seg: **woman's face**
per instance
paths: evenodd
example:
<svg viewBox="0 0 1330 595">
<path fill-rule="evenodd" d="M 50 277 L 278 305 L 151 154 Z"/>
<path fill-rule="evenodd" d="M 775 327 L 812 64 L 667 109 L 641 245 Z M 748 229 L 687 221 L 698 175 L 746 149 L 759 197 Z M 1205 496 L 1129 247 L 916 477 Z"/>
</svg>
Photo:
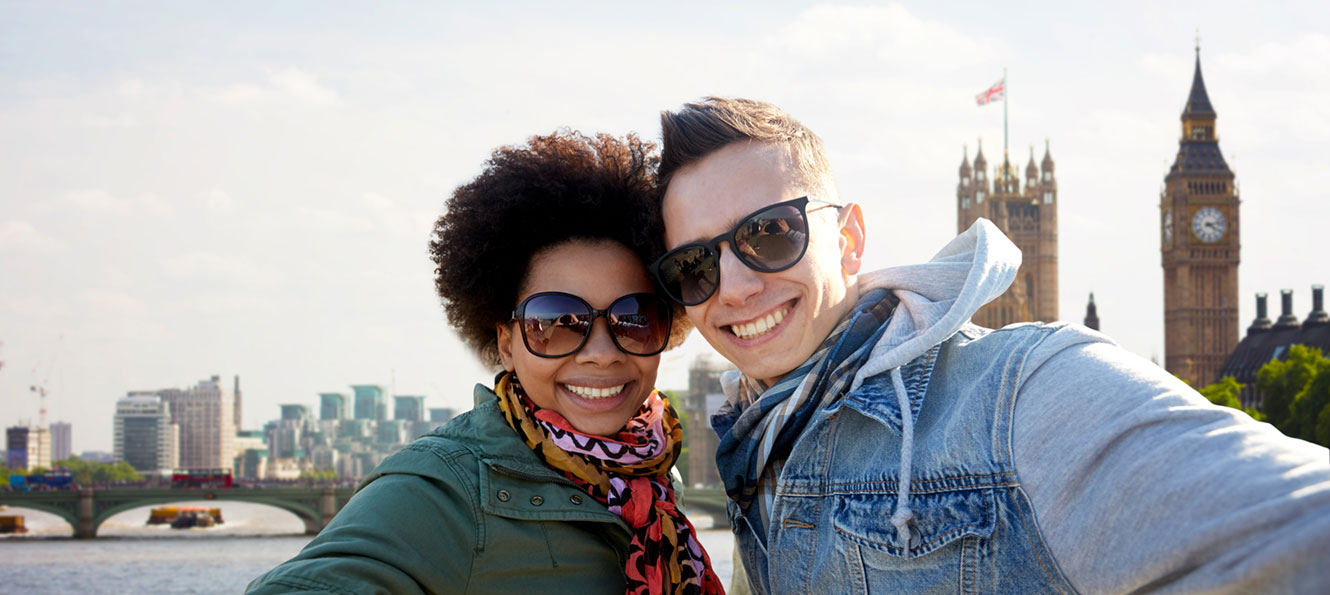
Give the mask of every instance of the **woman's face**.
<svg viewBox="0 0 1330 595">
<path fill-rule="evenodd" d="M 499 325 L 497 332 L 501 360 L 506 370 L 515 371 L 528 397 L 539 407 L 559 412 L 576 430 L 591 435 L 612 436 L 633 417 L 654 387 L 660 356 L 633 356 L 619 350 L 613 342 L 605 317 L 595 319 L 584 346 L 573 354 L 558 358 L 542 358 L 528 352 L 516 322 Z M 558 291 L 578 296 L 596 309 L 605 309 L 618 298 L 632 293 L 655 292 L 644 267 L 634 254 L 622 245 L 612 242 L 571 241 L 545 249 L 533 256 L 525 286 L 520 289 L 515 307 L 534 293 Z"/>
</svg>

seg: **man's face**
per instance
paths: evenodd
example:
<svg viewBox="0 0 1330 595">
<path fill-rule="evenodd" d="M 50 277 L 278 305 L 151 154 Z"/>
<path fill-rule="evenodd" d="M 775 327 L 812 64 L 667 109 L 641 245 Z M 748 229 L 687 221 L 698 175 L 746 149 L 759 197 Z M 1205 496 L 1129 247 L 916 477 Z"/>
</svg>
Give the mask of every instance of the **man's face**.
<svg viewBox="0 0 1330 595">
<path fill-rule="evenodd" d="M 795 266 L 773 274 L 751 270 L 736 258 L 728 242 L 720 247 L 720 286 L 709 300 L 686 309 L 690 320 L 715 349 L 747 375 L 769 383 L 777 380 L 807 360 L 853 305 L 852 276 L 858 272 L 862 243 L 862 220 L 857 207 L 817 209 L 822 203 L 809 203 L 809 250 Z M 801 185 L 786 150 L 776 145 L 741 141 L 725 146 L 701 160 L 678 170 L 673 176 L 663 201 L 667 250 L 691 242 L 708 240 L 731 229 L 741 218 L 765 206 L 807 195 L 818 200 Z M 850 232 L 842 236 L 842 226 Z"/>
</svg>

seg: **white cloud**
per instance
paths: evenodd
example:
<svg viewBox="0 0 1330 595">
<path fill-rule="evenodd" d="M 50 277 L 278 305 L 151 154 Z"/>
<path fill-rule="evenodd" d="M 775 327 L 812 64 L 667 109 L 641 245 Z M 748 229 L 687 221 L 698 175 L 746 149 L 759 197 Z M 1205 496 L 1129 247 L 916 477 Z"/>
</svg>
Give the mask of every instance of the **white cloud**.
<svg viewBox="0 0 1330 595">
<path fill-rule="evenodd" d="M 59 242 L 39 231 L 32 223 L 22 220 L 7 220 L 0 223 L 0 249 L 7 250 L 34 250 L 45 251 L 52 250 L 62 247 Z"/>
<path fill-rule="evenodd" d="M 37 206 L 38 210 L 76 210 L 97 213 L 119 213 L 127 211 L 131 208 L 131 204 L 128 200 L 114 196 L 102 189 L 80 189 L 68 193 L 61 198 L 40 202 Z"/>
<path fill-rule="evenodd" d="M 226 87 L 218 91 L 206 94 L 208 98 L 221 103 L 231 105 L 245 105 L 259 102 L 265 95 L 265 90 L 260 86 L 250 83 L 241 83 Z"/>
<path fill-rule="evenodd" d="M 311 103 L 323 105 L 332 105 L 338 103 L 338 96 L 334 91 L 320 84 L 315 76 L 302 71 L 293 69 L 287 69 L 269 75 L 270 82 L 277 88 L 298 99 Z"/>
<path fill-rule="evenodd" d="M 374 229 L 374 225 L 367 217 L 336 210 L 308 207 L 299 207 L 297 211 L 297 215 L 292 223 L 297 226 L 306 229 L 337 232 L 346 231 L 361 231 Z"/>
<path fill-rule="evenodd" d="M 92 114 L 83 116 L 79 119 L 79 123 L 86 128 L 103 129 L 129 128 L 139 125 L 138 119 L 130 115 L 109 116 L 107 115 L 95 115 Z"/>
<path fill-rule="evenodd" d="M 119 317 L 139 318 L 147 314 L 150 310 L 142 300 L 124 293 L 100 289 L 87 289 L 79 292 L 75 300 L 80 307 L 86 307 L 88 313 L 92 314 L 99 318 L 105 315 L 113 315 Z"/>
<path fill-rule="evenodd" d="M 161 260 L 162 268 L 171 278 L 185 280 L 214 280 L 219 286 L 231 283 L 250 285 L 276 285 L 283 277 L 282 272 L 272 265 L 251 262 L 243 257 L 225 256 L 210 252 L 196 251 L 168 257 Z"/>
<path fill-rule="evenodd" d="M 772 41 L 796 55 L 812 59 L 822 59 L 837 54 L 854 54 L 876 58 L 879 62 L 896 63 L 912 63 L 925 59 L 933 68 L 969 65 L 989 60 L 997 45 L 994 41 L 975 39 L 948 25 L 915 17 L 902 5 L 893 3 L 886 6 L 824 5 L 809 8 L 783 29 Z"/>
<path fill-rule="evenodd" d="M 221 213 L 228 213 L 234 210 L 234 201 L 228 193 L 219 188 L 211 188 L 203 194 L 203 199 L 206 207 L 209 211 Z"/>
<path fill-rule="evenodd" d="M 204 92 L 203 96 L 210 100 L 229 105 L 250 105 L 279 102 L 283 101 L 326 106 L 338 104 L 340 100 L 337 93 L 330 88 L 320 83 L 317 77 L 307 72 L 296 69 L 286 69 L 268 73 L 266 82 L 261 84 L 246 82 L 230 85 L 217 90 Z"/>
</svg>

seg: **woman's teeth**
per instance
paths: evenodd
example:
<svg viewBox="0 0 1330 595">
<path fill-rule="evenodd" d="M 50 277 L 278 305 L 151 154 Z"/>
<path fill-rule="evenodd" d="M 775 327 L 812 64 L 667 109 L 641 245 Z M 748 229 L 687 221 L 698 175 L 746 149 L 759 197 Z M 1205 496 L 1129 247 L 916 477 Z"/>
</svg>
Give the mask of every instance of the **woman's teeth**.
<svg viewBox="0 0 1330 595">
<path fill-rule="evenodd" d="M 779 324 L 788 312 L 788 309 L 782 309 L 764 317 L 748 323 L 730 326 L 731 331 L 737 336 L 743 339 L 750 339 L 764 334 Z"/>
<path fill-rule="evenodd" d="M 563 386 L 570 391 L 585 399 L 600 399 L 612 397 L 618 395 L 627 384 L 623 384 L 613 387 L 599 388 L 587 387 L 564 384 Z"/>
</svg>

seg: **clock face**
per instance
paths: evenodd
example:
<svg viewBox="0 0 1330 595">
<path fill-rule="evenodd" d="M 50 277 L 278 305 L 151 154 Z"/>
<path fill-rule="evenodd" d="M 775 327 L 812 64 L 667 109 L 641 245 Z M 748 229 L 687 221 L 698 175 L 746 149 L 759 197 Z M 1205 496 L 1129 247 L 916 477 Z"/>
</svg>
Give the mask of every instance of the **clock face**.
<svg viewBox="0 0 1330 595">
<path fill-rule="evenodd" d="M 1226 229 L 1226 221 L 1224 215 L 1218 209 L 1211 207 L 1204 207 L 1195 212 L 1192 222 L 1192 229 L 1197 238 L 1206 243 L 1213 243 L 1222 238 Z"/>
<path fill-rule="evenodd" d="M 1164 215 L 1162 231 L 1165 244 L 1171 244 L 1172 235 L 1173 219 L 1171 208 L 1166 208 Z"/>
</svg>

